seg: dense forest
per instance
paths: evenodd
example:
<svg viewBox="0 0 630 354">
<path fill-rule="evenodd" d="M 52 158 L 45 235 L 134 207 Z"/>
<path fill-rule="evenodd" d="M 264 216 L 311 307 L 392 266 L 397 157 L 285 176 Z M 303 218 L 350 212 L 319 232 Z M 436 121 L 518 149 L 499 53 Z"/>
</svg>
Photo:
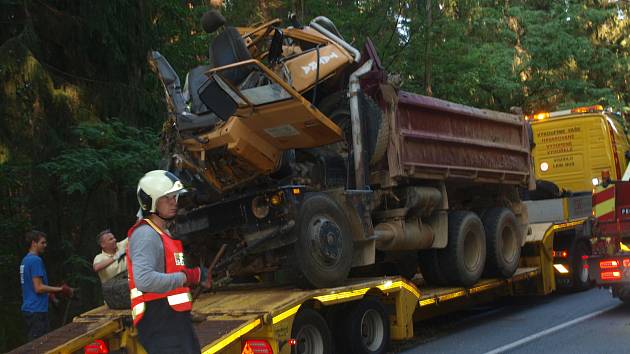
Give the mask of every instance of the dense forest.
<svg viewBox="0 0 630 354">
<path fill-rule="evenodd" d="M 602 104 L 618 111 L 627 111 L 630 100 L 630 5 L 627 1 L 523 0 L 191 0 L 88 1 L 64 0 L 0 0 L 0 253 L 0 276 L 3 282 L 0 298 L 0 352 L 24 343 L 18 265 L 27 250 L 22 240 L 25 231 L 35 227 L 48 233 L 48 249 L 44 257 L 51 285 L 65 282 L 80 289 L 79 298 L 51 309 L 52 325 L 57 326 L 81 312 L 102 303 L 99 281 L 92 269 L 92 259 L 99 250 L 95 237 L 101 229 L 110 228 L 121 239 L 136 216 L 135 186 L 141 174 L 158 166 L 160 129 L 166 115 L 163 90 L 147 63 L 147 54 L 152 48 L 164 54 L 182 78 L 189 68 L 207 62 L 209 38 L 202 30 L 198 19 L 211 7 L 220 8 L 231 25 L 246 25 L 274 18 L 285 19 L 293 11 L 303 23 L 318 15 L 328 16 L 358 49 L 368 36 L 375 43 L 387 71 L 400 75 L 404 89 L 481 108 L 507 111 L 512 107 L 522 107 L 524 112 L 561 109 L 582 104 Z"/>
</svg>

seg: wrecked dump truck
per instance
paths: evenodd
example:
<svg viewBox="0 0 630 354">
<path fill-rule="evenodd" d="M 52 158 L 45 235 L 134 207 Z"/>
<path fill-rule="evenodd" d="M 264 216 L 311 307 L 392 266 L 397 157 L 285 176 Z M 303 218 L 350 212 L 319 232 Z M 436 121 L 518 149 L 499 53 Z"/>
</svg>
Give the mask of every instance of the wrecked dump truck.
<svg viewBox="0 0 630 354">
<path fill-rule="evenodd" d="M 531 172 L 529 144 L 525 125 L 519 116 L 469 107 L 400 90 L 389 79 L 369 38 L 362 52 L 351 46 L 329 19 L 320 16 L 303 26 L 292 17 L 291 26 L 283 27 L 278 19 L 253 27 L 230 27 L 218 12 L 210 11 L 202 19 L 203 28 L 213 36 L 209 55 L 211 64 L 190 70 L 183 85 L 165 57 L 154 51 L 149 60 L 165 87 L 170 114 L 164 125 L 162 146 L 166 168 L 178 175 L 191 192 L 183 200 L 172 232 L 185 243 L 190 258 L 203 265 L 221 249 L 226 251 L 213 268 L 215 284 L 253 275 L 295 280 L 301 286 L 323 288 L 342 284 L 352 269 L 358 274 L 374 274 L 388 269 L 408 277 L 420 270 L 426 281 L 438 285 L 472 285 L 483 275 L 509 277 L 516 271 L 528 228 L 527 210 L 519 197 L 519 188 L 528 187 Z"/>
</svg>

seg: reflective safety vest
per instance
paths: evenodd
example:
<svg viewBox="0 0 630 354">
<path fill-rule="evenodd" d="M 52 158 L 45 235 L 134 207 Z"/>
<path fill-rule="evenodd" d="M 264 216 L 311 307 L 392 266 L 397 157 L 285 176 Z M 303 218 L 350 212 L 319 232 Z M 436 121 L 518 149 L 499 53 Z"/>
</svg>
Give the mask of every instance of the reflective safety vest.
<svg viewBox="0 0 630 354">
<path fill-rule="evenodd" d="M 182 286 L 164 293 L 153 293 L 147 292 L 143 293 L 136 288 L 133 273 L 133 266 L 129 251 L 130 242 L 128 242 L 126 258 L 129 282 L 132 316 L 135 327 L 142 318 L 146 308 L 146 302 L 166 298 L 172 309 L 176 311 L 190 311 L 192 308 L 192 297 L 189 288 Z M 149 219 L 143 219 L 132 226 L 128 233 L 129 240 L 131 238 L 133 231 L 143 224 L 147 224 L 157 232 L 161 238 L 164 250 L 165 264 L 165 273 L 177 273 L 185 268 L 183 251 L 183 247 L 181 241 L 172 239 L 162 230 Z"/>
</svg>

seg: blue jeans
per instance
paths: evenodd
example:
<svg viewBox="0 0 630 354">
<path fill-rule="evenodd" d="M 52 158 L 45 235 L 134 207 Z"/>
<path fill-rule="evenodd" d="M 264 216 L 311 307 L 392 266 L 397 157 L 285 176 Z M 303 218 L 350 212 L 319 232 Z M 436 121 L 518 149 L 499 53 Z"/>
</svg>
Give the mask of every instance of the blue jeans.
<svg viewBox="0 0 630 354">
<path fill-rule="evenodd" d="M 22 312 L 26 325 L 27 329 L 27 333 L 28 341 L 31 341 L 44 335 L 49 332 L 50 328 L 49 324 L 48 313 L 46 312 Z"/>
</svg>

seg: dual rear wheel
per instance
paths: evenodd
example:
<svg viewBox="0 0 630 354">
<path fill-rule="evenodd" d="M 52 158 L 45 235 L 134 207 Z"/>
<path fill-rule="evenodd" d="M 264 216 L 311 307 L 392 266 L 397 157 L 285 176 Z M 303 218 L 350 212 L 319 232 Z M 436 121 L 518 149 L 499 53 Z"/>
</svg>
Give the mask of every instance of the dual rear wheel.
<svg viewBox="0 0 630 354">
<path fill-rule="evenodd" d="M 296 344 L 292 349 L 292 354 L 323 354 L 334 352 L 343 353 L 376 354 L 385 353 L 390 339 L 389 321 L 383 306 L 377 298 L 367 297 L 359 301 L 345 305 L 336 305 L 345 307 L 336 316 L 332 316 L 328 323 L 320 313 L 310 308 L 303 308 L 297 313 L 292 326 L 292 338 L 296 339 Z M 330 328 L 335 328 L 334 336 L 331 332 Z"/>
<path fill-rule="evenodd" d="M 421 251 L 419 255 L 419 264 L 425 281 L 435 285 L 471 286 L 479 280 L 483 274 L 494 277 L 495 276 L 506 278 L 511 277 L 517 269 L 520 258 L 520 240 L 516 218 L 508 208 L 491 208 L 484 211 L 481 219 L 476 213 L 469 211 L 454 211 L 449 213 L 448 232 L 448 243 L 447 248 Z"/>
</svg>

